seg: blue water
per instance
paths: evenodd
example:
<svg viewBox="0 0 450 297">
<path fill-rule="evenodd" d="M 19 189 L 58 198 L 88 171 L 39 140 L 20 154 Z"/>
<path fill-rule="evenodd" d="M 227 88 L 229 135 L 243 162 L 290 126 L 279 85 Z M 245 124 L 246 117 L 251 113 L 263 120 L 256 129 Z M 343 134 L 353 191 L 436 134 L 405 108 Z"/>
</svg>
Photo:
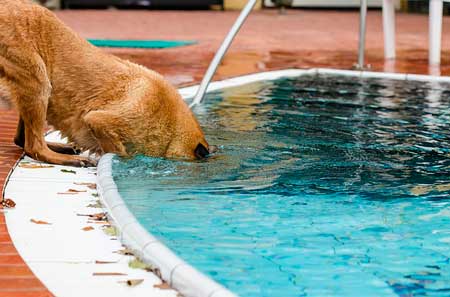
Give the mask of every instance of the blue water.
<svg viewBox="0 0 450 297">
<path fill-rule="evenodd" d="M 450 296 L 450 86 L 436 83 L 412 82 L 332 76 L 303 76 L 298 78 L 256 83 L 209 94 L 204 105 L 195 110 L 211 144 L 219 145 L 220 151 L 205 161 L 179 162 L 141 157 L 130 160 L 114 159 L 114 176 L 124 199 L 141 224 L 192 265 L 241 296 Z"/>
</svg>

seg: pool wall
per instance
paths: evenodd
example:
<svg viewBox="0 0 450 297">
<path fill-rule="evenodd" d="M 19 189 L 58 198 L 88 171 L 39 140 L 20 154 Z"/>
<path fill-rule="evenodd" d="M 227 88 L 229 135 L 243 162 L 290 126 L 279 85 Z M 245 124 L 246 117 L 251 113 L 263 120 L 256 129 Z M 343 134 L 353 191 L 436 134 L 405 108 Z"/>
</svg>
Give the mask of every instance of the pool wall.
<svg viewBox="0 0 450 297">
<path fill-rule="evenodd" d="M 160 277 L 185 296 L 214 297 L 236 296 L 236 295 L 200 272 L 177 256 L 161 242 L 143 228 L 128 209 L 119 193 L 112 176 L 112 164 L 113 154 L 105 154 L 101 159 L 98 166 L 98 191 L 103 202 L 108 210 L 111 221 L 115 224 L 120 240 L 134 251 L 138 257 L 152 265 L 155 271 Z M 326 69 L 316 68 L 307 70 L 300 70 L 294 69 L 266 72 L 242 76 L 212 83 L 208 89 L 210 91 L 233 87 L 261 80 L 273 80 L 283 77 L 293 77 L 310 74 L 332 74 L 357 77 L 378 78 L 385 78 L 389 79 L 436 82 L 450 82 L 450 77 L 429 76 L 425 75 L 403 74 L 357 71 Z M 179 90 L 184 99 L 192 98 L 196 93 L 198 86 L 184 88 Z M 196 112 L 203 112 L 201 105 L 195 107 Z"/>
</svg>

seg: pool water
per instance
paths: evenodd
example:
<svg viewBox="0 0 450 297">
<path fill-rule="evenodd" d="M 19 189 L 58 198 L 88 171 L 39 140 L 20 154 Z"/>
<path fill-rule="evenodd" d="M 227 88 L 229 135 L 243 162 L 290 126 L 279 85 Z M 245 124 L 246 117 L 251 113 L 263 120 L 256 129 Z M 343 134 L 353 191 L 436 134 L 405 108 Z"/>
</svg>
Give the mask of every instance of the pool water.
<svg viewBox="0 0 450 297">
<path fill-rule="evenodd" d="M 435 83 L 356 78 L 352 77 L 309 75 L 255 83 L 208 94 L 204 105 L 196 107 L 195 111 L 211 144 L 219 145 L 220 151 L 205 161 L 187 162 L 140 157 L 130 160 L 115 159 L 113 165 L 114 178 L 126 203 L 142 225 L 181 257 L 207 275 L 241 296 L 450 296 L 450 85 Z"/>
</svg>

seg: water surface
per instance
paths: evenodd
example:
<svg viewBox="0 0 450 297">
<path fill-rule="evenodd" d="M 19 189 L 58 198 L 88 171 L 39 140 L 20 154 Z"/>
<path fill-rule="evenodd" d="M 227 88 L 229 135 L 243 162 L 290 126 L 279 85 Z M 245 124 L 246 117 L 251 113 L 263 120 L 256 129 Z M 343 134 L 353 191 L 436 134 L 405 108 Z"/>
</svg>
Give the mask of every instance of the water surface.
<svg viewBox="0 0 450 297">
<path fill-rule="evenodd" d="M 450 296 L 450 108 L 450 85 L 431 83 L 328 76 L 302 76 L 298 78 L 256 83 L 209 94 L 204 105 L 195 110 L 211 144 L 219 145 L 221 151 L 205 161 L 181 162 L 141 157 L 130 160 L 114 160 L 113 171 L 120 192 L 131 210 L 143 226 L 189 263 L 241 296 Z"/>
</svg>

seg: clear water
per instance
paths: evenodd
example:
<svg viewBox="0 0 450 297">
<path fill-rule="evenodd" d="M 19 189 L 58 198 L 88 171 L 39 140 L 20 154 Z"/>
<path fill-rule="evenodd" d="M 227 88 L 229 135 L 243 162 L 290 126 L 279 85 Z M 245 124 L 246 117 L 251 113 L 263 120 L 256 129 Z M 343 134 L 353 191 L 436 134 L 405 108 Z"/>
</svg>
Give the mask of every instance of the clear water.
<svg viewBox="0 0 450 297">
<path fill-rule="evenodd" d="M 205 104 L 196 110 L 210 142 L 220 146 L 220 152 L 206 161 L 179 162 L 141 157 L 131 160 L 114 160 L 115 179 L 126 202 L 141 224 L 192 265 L 241 296 L 450 296 L 450 91 L 449 85 L 333 76 L 303 76 L 298 78 L 256 83 L 209 94 Z"/>
</svg>

